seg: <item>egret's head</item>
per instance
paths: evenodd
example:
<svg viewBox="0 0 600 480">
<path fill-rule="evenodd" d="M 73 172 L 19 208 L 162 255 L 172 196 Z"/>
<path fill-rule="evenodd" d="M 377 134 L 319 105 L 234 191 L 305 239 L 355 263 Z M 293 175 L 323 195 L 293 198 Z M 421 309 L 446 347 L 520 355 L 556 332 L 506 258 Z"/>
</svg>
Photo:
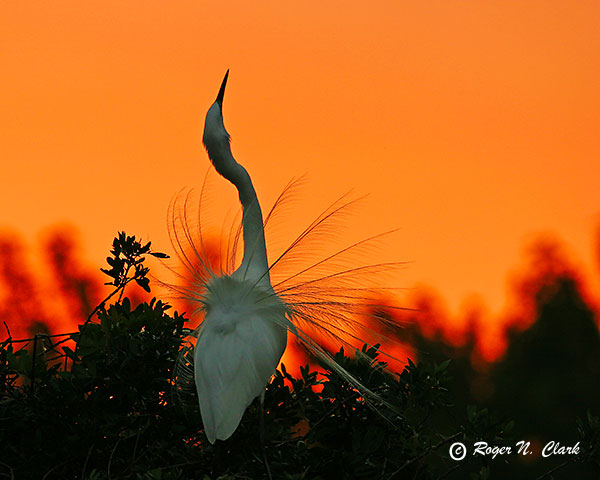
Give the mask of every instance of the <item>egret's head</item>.
<svg viewBox="0 0 600 480">
<path fill-rule="evenodd" d="M 222 107 L 225 89 L 229 71 L 228 69 L 223 80 L 216 100 L 207 112 L 203 137 L 203 142 L 210 158 L 213 163 L 221 161 L 227 154 L 231 154 L 229 145 L 230 137 L 224 126 L 222 111 Z"/>
</svg>

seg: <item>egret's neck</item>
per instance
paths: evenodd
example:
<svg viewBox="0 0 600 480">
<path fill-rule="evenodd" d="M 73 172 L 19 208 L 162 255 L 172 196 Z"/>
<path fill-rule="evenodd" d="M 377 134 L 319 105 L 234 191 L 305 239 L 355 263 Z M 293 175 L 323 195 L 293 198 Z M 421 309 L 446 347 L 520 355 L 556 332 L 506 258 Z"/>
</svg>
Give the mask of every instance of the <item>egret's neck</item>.
<svg viewBox="0 0 600 480">
<path fill-rule="evenodd" d="M 242 224 L 243 228 L 244 251 L 242 263 L 238 271 L 243 277 L 261 279 L 270 284 L 262 213 L 258 198 L 250 177 L 245 168 L 234 160 L 231 155 L 232 163 L 228 173 L 219 172 L 234 184 L 238 190 L 243 210 Z"/>
<path fill-rule="evenodd" d="M 256 192 L 254 188 L 250 177 L 246 169 L 235 160 L 229 147 L 229 141 L 221 143 L 215 151 L 207 144 L 208 153 L 217 172 L 232 183 L 237 188 L 243 211 L 242 225 L 243 229 L 244 251 L 242 263 L 236 274 L 243 278 L 252 279 L 270 285 L 262 213 Z"/>
</svg>

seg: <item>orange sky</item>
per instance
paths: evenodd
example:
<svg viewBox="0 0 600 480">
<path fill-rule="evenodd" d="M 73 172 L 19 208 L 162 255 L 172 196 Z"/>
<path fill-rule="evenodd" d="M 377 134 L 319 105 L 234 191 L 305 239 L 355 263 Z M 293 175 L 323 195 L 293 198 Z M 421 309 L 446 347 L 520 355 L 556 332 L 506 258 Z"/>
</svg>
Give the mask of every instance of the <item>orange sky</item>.
<svg viewBox="0 0 600 480">
<path fill-rule="evenodd" d="M 309 173 L 292 225 L 309 221 L 328 203 L 352 187 L 357 195 L 371 194 L 350 223 L 356 225 L 350 236 L 401 229 L 371 261 L 413 261 L 395 280 L 396 286 L 431 285 L 445 297 L 451 312 L 458 312 L 466 299 L 478 295 L 494 314 L 506 307 L 508 272 L 520 266 L 524 247 L 538 232 L 551 232 L 563 240 L 575 261 L 594 278 L 593 234 L 600 212 L 598 189 L 600 148 L 600 3 L 593 1 L 474 1 L 366 2 L 233 2 L 109 1 L 8 1 L 0 6 L 0 157 L 3 166 L 0 228 L 18 231 L 34 246 L 44 228 L 61 222 L 77 226 L 91 266 L 101 267 L 117 229 L 151 240 L 158 251 L 171 251 L 165 224 L 168 203 L 181 188 L 200 185 L 209 162 L 200 142 L 205 112 L 214 99 L 226 68 L 231 69 L 224 109 L 226 126 L 232 135 L 234 155 L 249 169 L 263 205 L 270 205 L 290 178 Z M 234 189 L 215 178 L 215 224 L 237 200 Z"/>
</svg>

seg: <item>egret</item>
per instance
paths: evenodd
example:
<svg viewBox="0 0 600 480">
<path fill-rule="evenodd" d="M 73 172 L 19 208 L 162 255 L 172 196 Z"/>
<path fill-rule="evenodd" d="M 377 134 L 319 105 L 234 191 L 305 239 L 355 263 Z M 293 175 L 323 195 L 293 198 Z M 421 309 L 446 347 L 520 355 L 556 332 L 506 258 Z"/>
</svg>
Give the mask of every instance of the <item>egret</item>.
<svg viewBox="0 0 600 480">
<path fill-rule="evenodd" d="M 377 235 L 355 243 L 316 261 L 310 260 L 308 265 L 272 284 L 271 273 L 286 262 L 299 256 L 310 258 L 311 239 L 331 228 L 334 218 L 354 203 L 342 197 L 317 217 L 271 265 L 268 261 L 263 217 L 257 194 L 247 170 L 235 160 L 231 152 L 230 137 L 223 122 L 223 102 L 229 71 L 226 72 L 215 101 L 206 114 L 203 142 L 211 162 L 217 172 L 236 187 L 242 208 L 243 255 L 238 268 L 216 272 L 211 266 L 199 226 L 199 240 L 190 225 L 186 201 L 182 211 L 170 209 L 170 233 L 179 257 L 192 277 L 191 287 L 172 287 L 183 297 L 197 304 L 205 316 L 197 331 L 197 339 L 193 353 L 193 374 L 205 433 L 210 443 L 228 439 L 237 428 L 246 409 L 256 397 L 264 398 L 265 389 L 285 350 L 288 333 L 293 334 L 308 352 L 353 385 L 365 398 L 382 401 L 338 364 L 319 342 L 318 338 L 329 337 L 347 346 L 349 338 L 363 343 L 366 330 L 376 331 L 381 325 L 370 328 L 356 319 L 372 289 L 357 286 L 361 280 L 398 264 L 380 264 L 356 267 L 345 266 L 343 259 L 382 235 Z M 267 221 L 297 183 L 291 182 L 267 216 Z M 382 324 L 394 322 L 382 316 L 374 320 Z M 235 235 L 232 249 L 235 253 L 239 235 Z"/>
<path fill-rule="evenodd" d="M 274 292 L 270 280 L 261 208 L 249 174 L 243 166 L 236 162 L 230 150 L 230 137 L 224 126 L 222 110 L 224 94 L 229 71 L 227 71 L 216 99 L 206 115 L 203 141 L 210 159 L 217 172 L 237 188 L 243 211 L 242 221 L 244 250 L 241 265 L 232 274 L 213 277 L 206 286 L 205 304 L 205 317 L 194 349 L 194 375 L 205 432 L 211 443 L 229 438 L 238 426 L 244 412 L 251 402 L 263 392 L 285 349 L 287 341 L 286 306 Z"/>
</svg>

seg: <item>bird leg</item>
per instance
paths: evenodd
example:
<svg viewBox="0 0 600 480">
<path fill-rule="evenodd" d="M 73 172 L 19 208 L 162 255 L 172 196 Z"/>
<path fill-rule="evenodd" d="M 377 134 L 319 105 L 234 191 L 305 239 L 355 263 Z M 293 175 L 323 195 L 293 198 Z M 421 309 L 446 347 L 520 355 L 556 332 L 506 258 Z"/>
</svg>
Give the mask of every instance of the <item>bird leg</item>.
<svg viewBox="0 0 600 480">
<path fill-rule="evenodd" d="M 263 391 L 260 396 L 260 404 L 259 427 L 259 434 L 261 450 L 262 457 L 269 480 L 272 480 L 272 477 L 269 465 L 266 456 L 265 441 L 264 410 L 264 403 L 265 391 Z"/>
</svg>

